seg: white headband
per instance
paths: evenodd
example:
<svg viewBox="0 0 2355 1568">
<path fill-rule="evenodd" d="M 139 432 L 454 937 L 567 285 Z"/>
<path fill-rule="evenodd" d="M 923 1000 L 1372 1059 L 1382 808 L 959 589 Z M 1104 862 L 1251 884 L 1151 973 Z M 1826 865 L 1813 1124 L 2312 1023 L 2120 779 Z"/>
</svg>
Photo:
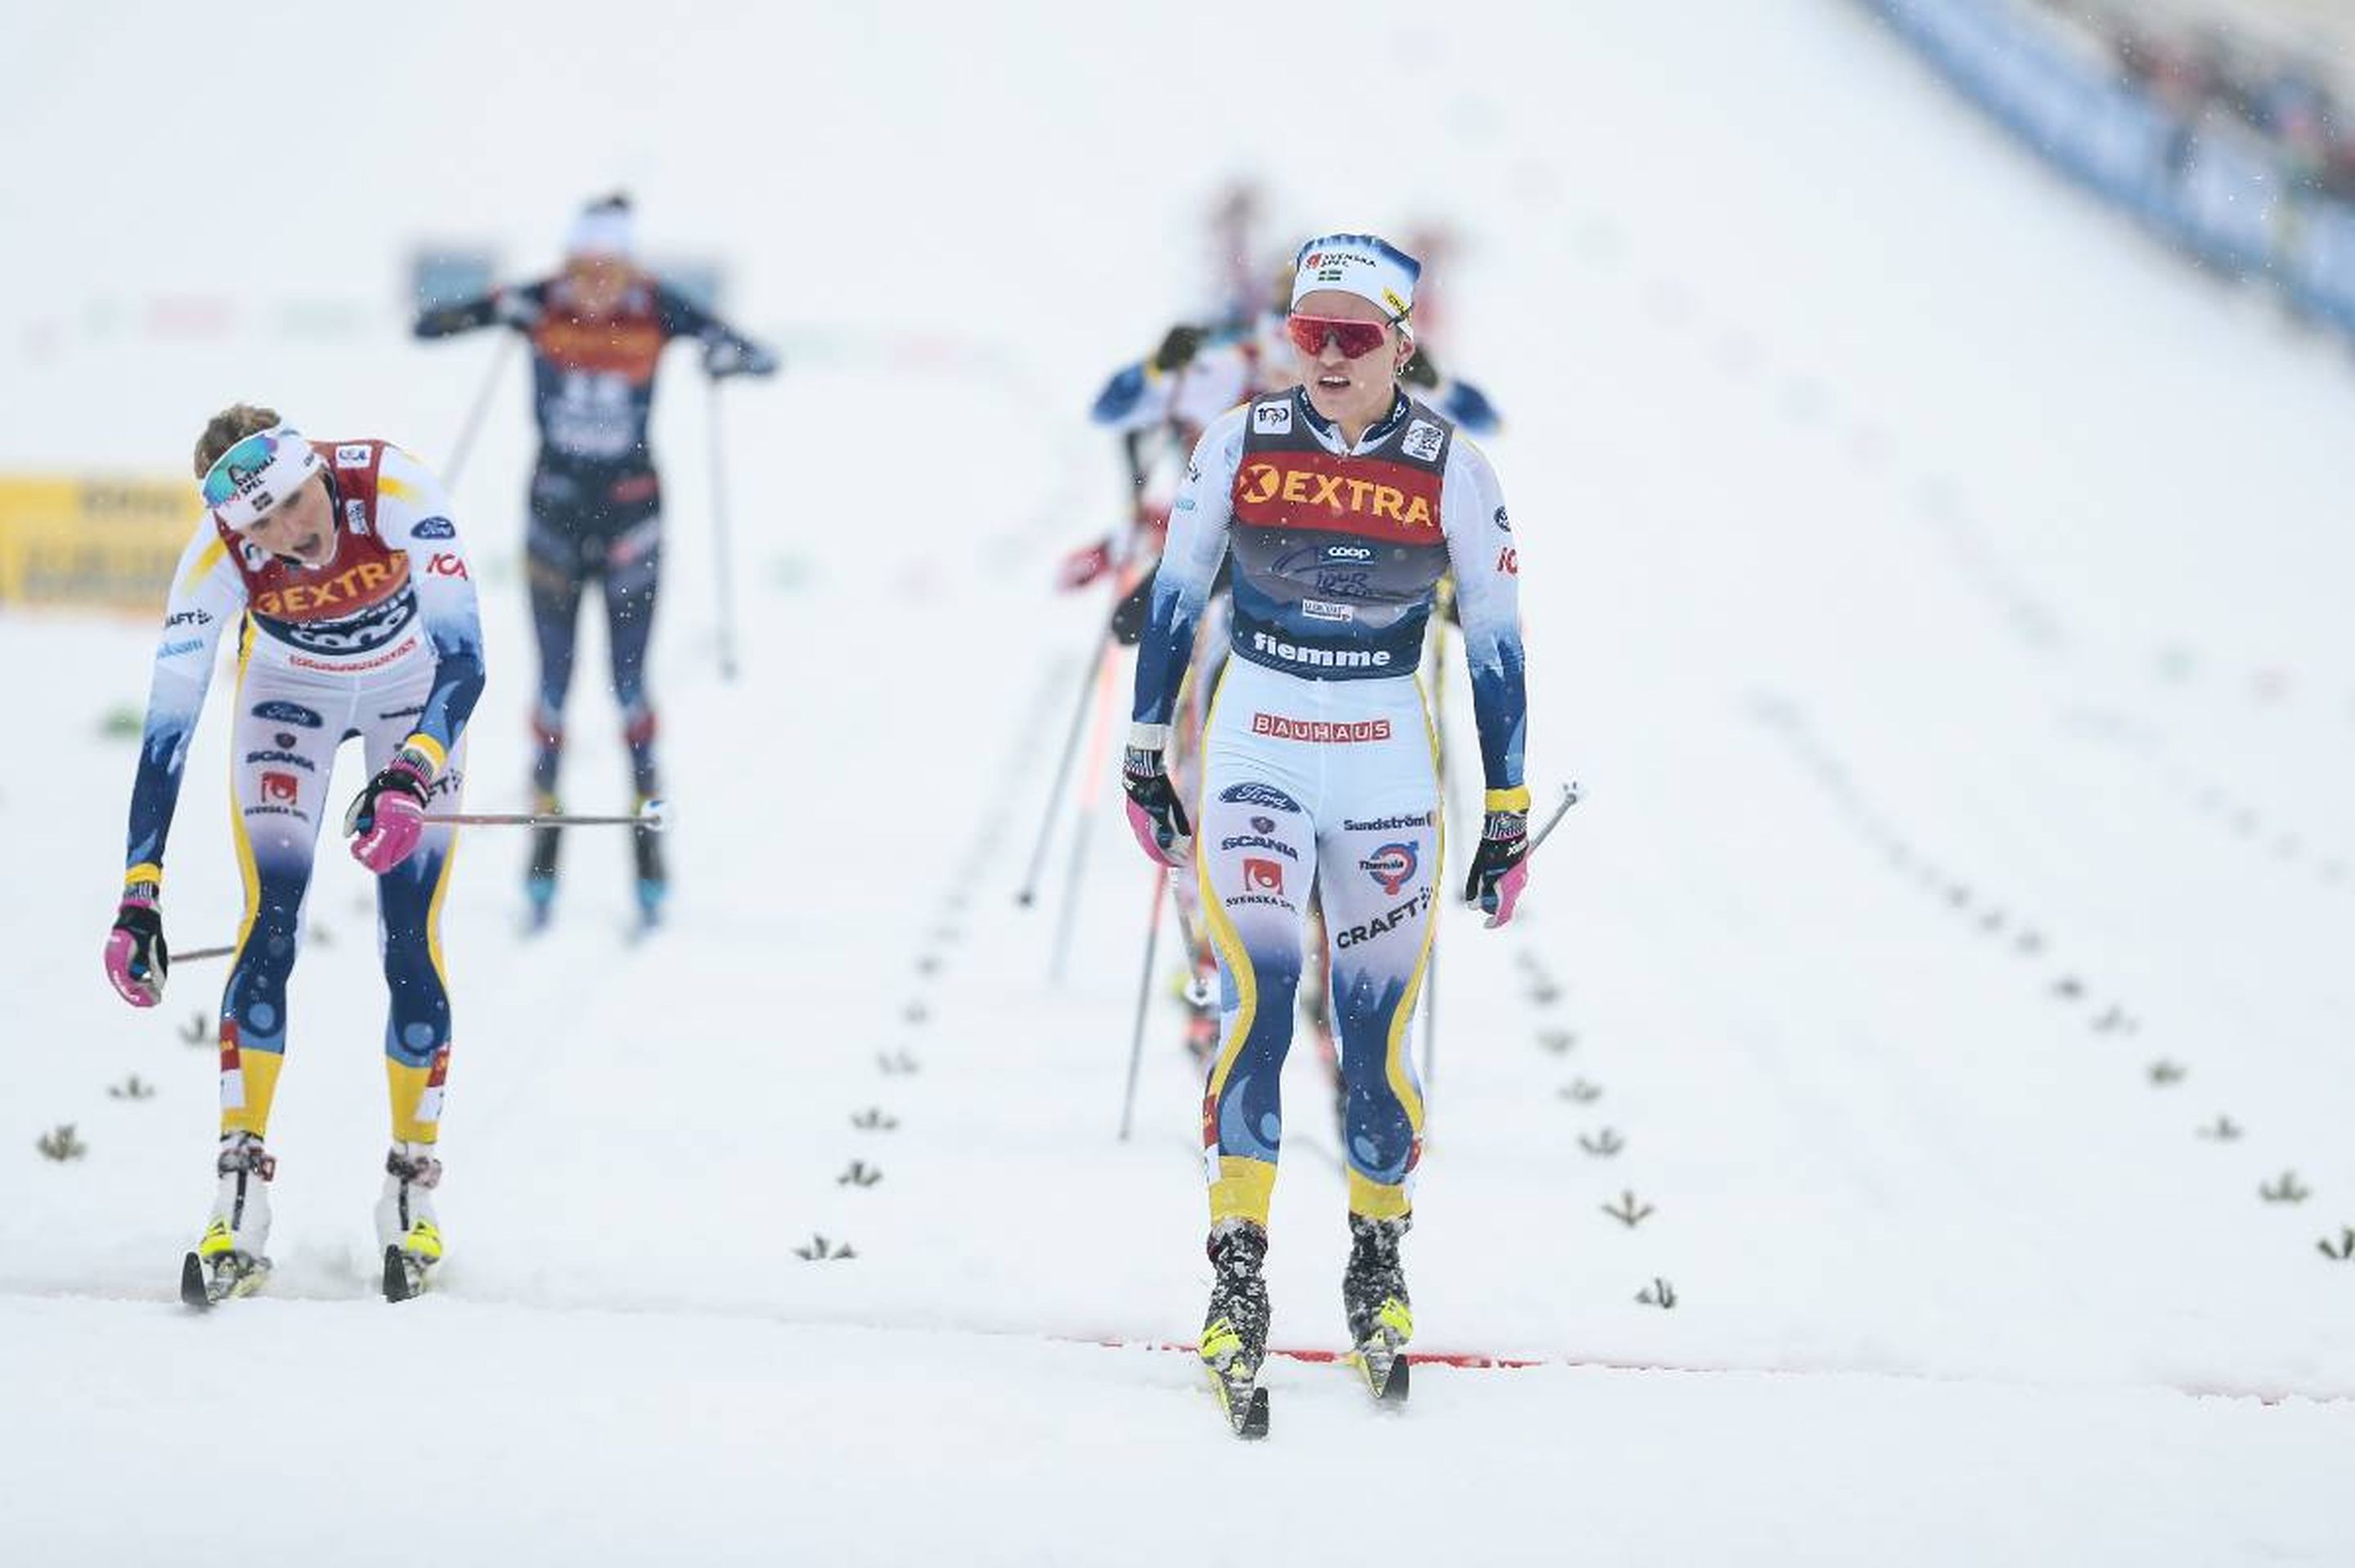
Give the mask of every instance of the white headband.
<svg viewBox="0 0 2355 1568">
<path fill-rule="evenodd" d="M 1296 254 L 1291 302 L 1295 310 L 1304 296 L 1323 290 L 1335 290 L 1361 297 L 1386 312 L 1393 324 L 1402 322 L 1412 310 L 1415 287 L 1422 269 L 1419 261 L 1376 236 L 1369 234 L 1333 234 L 1308 240 Z"/>
<path fill-rule="evenodd" d="M 634 254 L 634 222 L 629 207 L 602 205 L 584 209 L 575 219 L 567 236 L 566 251 L 567 257 L 606 257 L 628 260 Z"/>
<path fill-rule="evenodd" d="M 239 440 L 210 466 L 201 484 L 204 503 L 225 525 L 240 532 L 255 524 L 323 467 L 320 458 L 298 431 L 282 424 Z"/>
</svg>

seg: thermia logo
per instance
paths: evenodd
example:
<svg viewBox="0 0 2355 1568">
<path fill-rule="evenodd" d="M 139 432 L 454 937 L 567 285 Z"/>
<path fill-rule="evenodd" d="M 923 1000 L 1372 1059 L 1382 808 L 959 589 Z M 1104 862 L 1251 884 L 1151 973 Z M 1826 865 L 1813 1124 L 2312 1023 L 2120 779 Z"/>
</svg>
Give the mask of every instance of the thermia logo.
<svg viewBox="0 0 2355 1568">
<path fill-rule="evenodd" d="M 1418 853 L 1413 843 L 1395 842 L 1380 846 L 1360 863 L 1360 868 L 1369 874 L 1386 895 L 1395 897 L 1415 874 L 1418 865 Z"/>
</svg>

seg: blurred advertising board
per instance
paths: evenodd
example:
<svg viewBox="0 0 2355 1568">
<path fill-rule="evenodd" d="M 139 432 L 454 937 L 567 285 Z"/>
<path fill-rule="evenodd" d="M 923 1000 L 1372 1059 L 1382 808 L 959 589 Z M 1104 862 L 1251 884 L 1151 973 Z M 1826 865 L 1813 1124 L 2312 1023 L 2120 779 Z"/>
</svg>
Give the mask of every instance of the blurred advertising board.
<svg viewBox="0 0 2355 1568">
<path fill-rule="evenodd" d="M 161 609 L 171 577 L 202 509 L 194 481 L 112 476 L 0 475 L 0 607 L 61 606 L 155 612 Z"/>
</svg>

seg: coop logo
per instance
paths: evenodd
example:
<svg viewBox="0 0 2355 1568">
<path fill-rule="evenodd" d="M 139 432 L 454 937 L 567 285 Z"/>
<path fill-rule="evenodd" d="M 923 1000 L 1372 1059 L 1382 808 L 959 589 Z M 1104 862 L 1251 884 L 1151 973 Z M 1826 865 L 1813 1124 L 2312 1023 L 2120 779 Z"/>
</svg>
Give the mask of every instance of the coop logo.
<svg viewBox="0 0 2355 1568">
<path fill-rule="evenodd" d="M 1246 892 L 1281 895 L 1284 890 L 1284 866 L 1277 861 L 1248 857 L 1241 863 Z"/>
<path fill-rule="evenodd" d="M 1307 721 L 1257 712 L 1252 716 L 1252 733 L 1273 738 L 1321 744 L 1348 744 L 1384 741 L 1392 737 L 1391 721 L 1386 718 L 1358 721 Z"/>
<path fill-rule="evenodd" d="M 1368 873 L 1388 895 L 1396 896 L 1415 874 L 1418 867 L 1418 854 L 1415 846 L 1410 843 L 1395 842 L 1381 846 L 1359 863 L 1360 869 Z"/>
<path fill-rule="evenodd" d="M 1237 496 L 1240 504 L 1260 508 L 1279 502 L 1289 507 L 1320 508 L 1335 518 L 1351 517 L 1387 521 L 1404 527 L 1429 528 L 1435 526 L 1431 497 L 1375 481 L 1263 461 L 1247 463 L 1239 475 Z"/>
</svg>

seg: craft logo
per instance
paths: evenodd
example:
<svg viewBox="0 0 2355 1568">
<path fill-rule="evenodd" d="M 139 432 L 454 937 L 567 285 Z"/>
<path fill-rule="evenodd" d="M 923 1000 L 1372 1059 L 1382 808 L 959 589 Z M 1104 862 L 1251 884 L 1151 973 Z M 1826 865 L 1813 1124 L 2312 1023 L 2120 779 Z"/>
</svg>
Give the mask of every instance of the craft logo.
<svg viewBox="0 0 2355 1568">
<path fill-rule="evenodd" d="M 1427 910 L 1432 901 L 1432 892 L 1426 887 L 1408 898 L 1404 903 L 1362 925 L 1353 926 L 1340 931 L 1333 938 L 1336 949 L 1347 949 L 1374 939 Z"/>
<path fill-rule="evenodd" d="M 1293 427 L 1293 410 L 1288 401 L 1257 406 L 1253 411 L 1253 429 L 1256 433 L 1273 435 L 1289 434 Z M 1189 467 L 1189 479 L 1199 478 L 1199 474 Z"/>
<path fill-rule="evenodd" d="M 1388 895 L 1396 896 L 1414 875 L 1418 865 L 1417 851 L 1413 844 L 1394 842 L 1379 847 L 1366 859 L 1360 862 L 1360 868 L 1368 873 Z"/>
<path fill-rule="evenodd" d="M 335 464 L 338 469 L 363 470 L 369 467 L 373 460 L 372 448 L 367 444 L 346 444 L 336 447 Z"/>
<path fill-rule="evenodd" d="M 299 781 L 293 773 L 276 771 L 263 771 L 260 777 L 261 798 L 266 802 L 275 802 L 292 805 L 297 803 L 299 797 Z"/>
<path fill-rule="evenodd" d="M 1279 861 L 1252 858 L 1247 858 L 1242 862 L 1245 885 L 1248 891 L 1281 895 L 1284 891 L 1284 868 Z"/>
<path fill-rule="evenodd" d="M 1391 723 L 1386 718 L 1358 721 L 1308 721 L 1256 712 L 1252 718 L 1252 733 L 1273 738 L 1323 744 L 1348 744 L 1385 741 L 1392 737 Z"/>
<path fill-rule="evenodd" d="M 1321 508 L 1335 518 L 1348 516 L 1388 521 L 1404 527 L 1429 528 L 1436 526 L 1431 499 L 1378 482 L 1260 461 L 1244 466 L 1238 480 L 1237 500 L 1245 505 L 1263 506 L 1281 501 L 1285 506 Z"/>
</svg>

